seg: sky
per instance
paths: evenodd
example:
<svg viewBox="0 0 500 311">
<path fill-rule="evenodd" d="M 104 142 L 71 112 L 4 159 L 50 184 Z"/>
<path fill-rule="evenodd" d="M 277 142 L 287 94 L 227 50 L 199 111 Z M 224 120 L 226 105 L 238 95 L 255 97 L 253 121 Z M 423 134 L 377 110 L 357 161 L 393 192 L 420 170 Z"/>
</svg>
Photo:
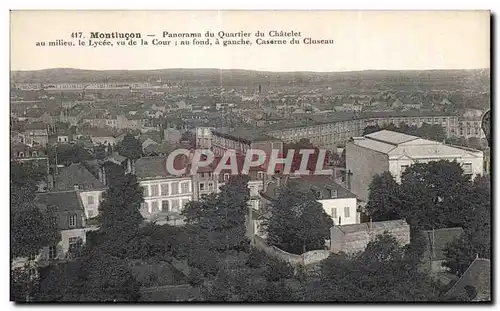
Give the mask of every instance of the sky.
<svg viewBox="0 0 500 311">
<path fill-rule="evenodd" d="M 73 68 L 103 70 L 127 69 L 208 68 L 261 70 L 268 71 L 317 71 L 321 72 L 373 70 L 473 69 L 490 67 L 490 13 L 486 11 L 11 11 L 11 70 L 34 70 L 50 68 Z M 334 40 L 334 44 L 328 45 L 261 45 L 220 47 L 182 46 L 173 47 L 159 46 L 92 47 L 88 46 L 58 47 L 36 46 L 36 42 L 57 40 L 78 41 L 71 38 L 71 32 L 82 32 L 87 43 L 91 32 L 139 32 L 144 35 L 153 34 L 160 39 L 163 31 L 173 32 L 233 32 L 244 31 L 252 33 L 261 31 L 267 34 L 272 30 L 301 32 L 300 42 L 305 38 Z"/>
</svg>

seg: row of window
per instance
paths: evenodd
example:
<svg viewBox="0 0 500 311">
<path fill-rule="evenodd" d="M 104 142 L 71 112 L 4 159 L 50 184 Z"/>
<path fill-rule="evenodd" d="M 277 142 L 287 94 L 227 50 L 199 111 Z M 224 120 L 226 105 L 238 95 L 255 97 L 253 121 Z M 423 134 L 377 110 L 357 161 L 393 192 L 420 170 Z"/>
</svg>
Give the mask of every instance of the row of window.
<svg viewBox="0 0 500 311">
<path fill-rule="evenodd" d="M 147 185 L 143 186 L 143 193 L 144 197 L 151 197 L 164 196 L 181 194 L 185 194 L 190 192 L 190 182 L 171 182 L 170 184 L 168 183 L 157 184 Z M 180 185 L 180 192 L 179 189 L 179 183 Z"/>
<path fill-rule="evenodd" d="M 350 209 L 347 205 L 345 208 L 344 206 L 344 218 L 350 218 Z M 331 211 L 332 218 L 335 220 L 337 220 L 337 208 L 332 208 Z"/>
<path fill-rule="evenodd" d="M 178 212 L 191 200 L 187 199 L 175 199 L 171 200 L 166 200 L 156 201 L 144 202 L 142 206 L 143 209 L 148 211 L 148 213 L 167 212 L 171 211 L 176 212 Z"/>
</svg>

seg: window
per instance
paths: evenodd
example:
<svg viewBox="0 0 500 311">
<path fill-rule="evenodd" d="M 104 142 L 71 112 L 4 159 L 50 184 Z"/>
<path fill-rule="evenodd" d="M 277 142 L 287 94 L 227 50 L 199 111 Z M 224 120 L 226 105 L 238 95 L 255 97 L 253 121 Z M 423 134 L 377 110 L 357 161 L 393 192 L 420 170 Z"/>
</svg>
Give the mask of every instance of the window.
<svg viewBox="0 0 500 311">
<path fill-rule="evenodd" d="M 189 193 L 189 182 L 184 182 L 182 183 L 181 184 L 181 193 Z"/>
<path fill-rule="evenodd" d="M 172 182 L 171 185 L 171 194 L 174 195 L 179 193 L 179 183 L 177 182 Z"/>
<path fill-rule="evenodd" d="M 88 217 L 90 218 L 94 217 L 94 211 L 92 210 L 88 210 Z"/>
<path fill-rule="evenodd" d="M 337 210 L 336 208 L 332 208 L 331 211 L 332 217 L 335 221 L 337 217 Z"/>
<path fill-rule="evenodd" d="M 464 163 L 463 166 L 464 174 L 472 174 L 472 163 Z"/>
<path fill-rule="evenodd" d="M 169 210 L 169 201 L 167 200 L 162 200 L 161 204 L 162 204 L 161 210 L 164 212 L 168 212 Z"/>
<path fill-rule="evenodd" d="M 159 195 L 159 191 L 158 186 L 156 183 L 155 185 L 151 185 L 151 196 L 153 197 L 157 197 Z"/>
<path fill-rule="evenodd" d="M 57 254 L 57 250 L 56 246 L 49 246 L 49 255 L 48 253 L 49 259 L 53 259 L 56 258 Z"/>
<path fill-rule="evenodd" d="M 263 175 L 264 176 L 263 172 L 259 171 L 257 174 L 258 179 L 263 179 Z"/>
<path fill-rule="evenodd" d="M 35 151 L 33 151 L 32 154 L 33 157 L 36 157 L 37 156 L 37 152 Z"/>
<path fill-rule="evenodd" d="M 402 165 L 401 168 L 401 173 L 403 173 L 408 167 L 408 165 Z"/>
<path fill-rule="evenodd" d="M 214 188 L 214 183 L 213 182 L 209 182 L 208 185 L 208 190 L 213 190 Z"/>
<path fill-rule="evenodd" d="M 148 189 L 149 190 L 147 185 L 145 186 L 143 186 L 143 196 L 145 197 L 149 197 L 149 193 Z"/>
<path fill-rule="evenodd" d="M 88 205 L 93 205 L 94 203 L 94 196 L 90 195 L 87 196 L 87 201 Z"/>
<path fill-rule="evenodd" d="M 76 250 L 80 245 L 81 247 L 81 238 L 77 237 L 70 237 L 69 240 L 69 250 L 72 251 Z"/>
<path fill-rule="evenodd" d="M 179 200 L 177 199 L 175 199 L 171 201 L 172 205 L 172 211 L 178 211 L 179 209 Z"/>
<path fill-rule="evenodd" d="M 205 189 L 205 183 L 200 183 L 199 185 L 199 189 L 200 191 L 204 191 Z"/>
<path fill-rule="evenodd" d="M 159 206 L 158 201 L 154 201 L 152 202 L 151 203 L 151 212 L 154 213 L 159 212 Z"/>
<path fill-rule="evenodd" d="M 169 191 L 168 184 L 164 183 L 166 184 L 161 184 L 160 187 L 161 196 L 165 196 L 169 194 Z"/>
<path fill-rule="evenodd" d="M 77 217 L 76 215 L 70 215 L 69 218 L 68 223 L 70 228 L 71 227 L 76 227 Z"/>
<path fill-rule="evenodd" d="M 338 194 L 337 190 L 329 189 L 330 193 L 330 198 L 337 198 Z"/>
<path fill-rule="evenodd" d="M 228 181 L 229 179 L 229 173 L 224 173 L 224 181 Z"/>
<path fill-rule="evenodd" d="M 447 119 L 446 121 L 446 118 L 442 118 L 442 123 L 446 123 Z"/>
<path fill-rule="evenodd" d="M 344 207 L 344 216 L 345 218 L 349 218 L 350 216 L 350 210 L 348 206 Z"/>
</svg>

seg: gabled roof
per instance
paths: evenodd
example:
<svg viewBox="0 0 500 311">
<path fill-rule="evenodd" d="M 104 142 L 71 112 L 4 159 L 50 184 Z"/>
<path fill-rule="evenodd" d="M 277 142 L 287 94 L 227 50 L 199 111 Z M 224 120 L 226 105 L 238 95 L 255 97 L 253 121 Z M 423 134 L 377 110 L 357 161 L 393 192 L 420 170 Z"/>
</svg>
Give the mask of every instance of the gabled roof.
<svg viewBox="0 0 500 311">
<path fill-rule="evenodd" d="M 78 185 L 80 190 L 88 191 L 93 190 L 104 190 L 105 188 L 104 184 L 92 175 L 85 167 L 80 164 L 71 164 L 70 166 L 59 169 L 59 174 L 55 178 L 55 190 L 62 191 L 75 189 L 75 185 Z"/>
<path fill-rule="evenodd" d="M 476 258 L 460 278 L 454 285 L 445 295 L 448 297 L 468 296 L 467 287 L 471 286 L 475 288 L 475 296 L 470 298 L 473 301 L 491 301 L 491 265 L 489 259 Z"/>
</svg>

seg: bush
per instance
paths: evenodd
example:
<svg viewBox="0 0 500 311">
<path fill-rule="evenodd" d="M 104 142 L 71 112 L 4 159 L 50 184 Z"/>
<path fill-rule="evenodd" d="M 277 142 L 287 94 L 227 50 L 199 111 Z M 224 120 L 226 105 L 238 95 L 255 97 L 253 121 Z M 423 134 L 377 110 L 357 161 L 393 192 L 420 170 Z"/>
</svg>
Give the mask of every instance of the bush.
<svg viewBox="0 0 500 311">
<path fill-rule="evenodd" d="M 294 268 L 290 263 L 281 261 L 267 256 L 265 263 L 265 267 L 264 276 L 267 281 L 273 282 L 293 277 L 294 273 Z"/>
<path fill-rule="evenodd" d="M 250 267 L 253 268 L 257 268 L 261 267 L 266 257 L 265 253 L 255 248 L 251 248 L 250 251 L 246 264 Z"/>
<path fill-rule="evenodd" d="M 196 287 L 202 284 L 203 284 L 204 278 L 203 273 L 197 268 L 193 268 L 190 273 L 188 277 L 188 283 L 194 287 Z"/>
</svg>

